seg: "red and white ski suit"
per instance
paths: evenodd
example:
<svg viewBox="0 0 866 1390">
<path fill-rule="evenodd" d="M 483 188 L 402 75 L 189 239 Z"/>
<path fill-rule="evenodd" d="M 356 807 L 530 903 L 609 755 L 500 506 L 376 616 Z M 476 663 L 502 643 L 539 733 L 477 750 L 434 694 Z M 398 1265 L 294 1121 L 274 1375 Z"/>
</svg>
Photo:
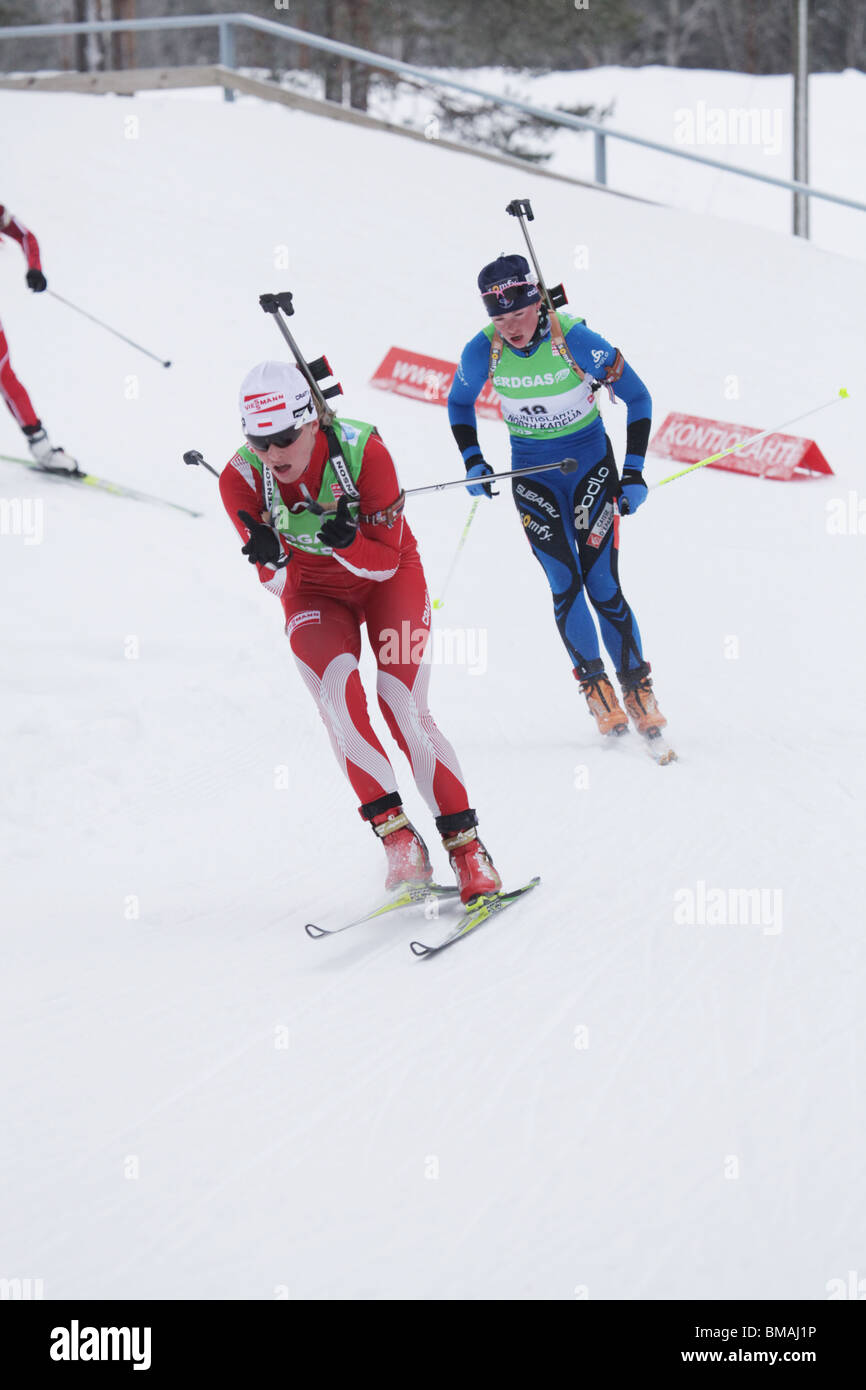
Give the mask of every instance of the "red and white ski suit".
<svg viewBox="0 0 866 1390">
<path fill-rule="evenodd" d="M 8 344 L 0 321 L 0 392 L 17 423 L 22 428 L 39 424 L 39 418 L 24 387 L 15 375 L 10 364 Z M 39 247 L 35 236 L 7 209 L 0 205 L 0 235 L 11 237 L 22 246 L 29 269 L 41 269 Z"/>
<path fill-rule="evenodd" d="M 435 723 L 426 703 L 431 666 L 422 659 L 430 634 L 431 604 L 415 538 L 401 514 L 391 526 L 362 522 L 350 547 L 324 556 L 293 549 L 281 536 L 282 549 L 293 556 L 284 570 L 258 564 L 260 582 L 281 598 L 292 652 L 326 726 L 335 753 L 362 805 L 397 791 L 397 780 L 387 755 L 371 726 L 358 667 L 363 622 L 378 665 L 377 696 L 389 729 L 409 761 L 417 786 L 434 816 L 467 810 L 468 800 L 456 754 Z M 399 496 L 400 488 L 392 458 L 379 436 L 373 433 L 366 444 L 357 484 L 362 514 L 371 516 L 388 508 Z M 239 510 L 267 520 L 261 475 L 236 454 L 220 474 L 220 492 L 227 512 L 245 543 L 250 534 L 238 517 Z M 313 498 L 318 497 L 328 453 L 326 436 L 320 429 L 311 460 L 298 484 L 274 483 L 288 509 L 305 503 L 301 482 Z"/>
</svg>

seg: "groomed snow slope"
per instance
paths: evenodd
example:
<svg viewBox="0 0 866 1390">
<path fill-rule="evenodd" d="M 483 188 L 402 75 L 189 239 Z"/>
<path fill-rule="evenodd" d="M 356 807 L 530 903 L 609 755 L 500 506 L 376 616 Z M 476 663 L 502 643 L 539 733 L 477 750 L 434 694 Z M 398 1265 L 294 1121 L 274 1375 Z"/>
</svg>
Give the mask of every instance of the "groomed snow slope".
<svg viewBox="0 0 866 1390">
<path fill-rule="evenodd" d="M 0 1276 L 43 1278 L 46 1297 L 295 1298 L 816 1298 L 863 1259 L 863 919 L 862 536 L 827 531 L 827 503 L 862 487 L 864 266 L 778 235 L 569 188 L 438 149 L 249 102 L 1 94 L 0 117 L 17 131 L 0 194 L 40 236 L 50 285 L 175 362 L 166 372 L 48 298 L 28 295 L 16 246 L 0 254 L 1 308 L 14 363 L 55 437 L 95 472 L 205 508 L 201 520 L 63 486 L 0 463 L 2 494 L 44 503 L 44 544 L 0 536 L 3 589 L 3 1148 Z M 532 196 L 541 263 L 591 325 L 620 346 L 652 387 L 657 421 L 672 408 L 770 426 L 848 386 L 853 398 L 810 422 L 837 476 L 786 486 L 705 470 L 658 492 L 623 527 L 622 570 L 681 762 L 660 770 L 636 748 L 600 746 L 553 626 L 549 595 L 506 495 L 480 509 L 440 624 L 484 634 L 486 668 L 440 664 L 433 673 L 432 709 L 458 750 L 486 841 L 509 884 L 540 872 L 544 885 L 527 902 L 435 962 L 414 962 L 407 941 L 437 924 L 397 919 L 313 944 L 302 923 L 334 924 L 377 898 L 383 856 L 359 817 L 281 632 L 280 608 L 251 575 L 210 480 L 180 463 L 191 446 L 220 467 L 238 443 L 236 389 L 245 370 L 282 347 L 256 302 L 261 290 L 293 289 L 298 340 L 310 355 L 327 350 L 345 387 L 345 412 L 378 421 L 407 487 L 461 471 L 442 409 L 378 394 L 365 383 L 391 343 L 453 358 L 481 322 L 473 281 L 481 263 L 520 244 L 503 208 L 512 196 Z M 763 889 L 775 908 L 765 925 L 678 925 L 675 895 L 706 888 Z M 410 506 L 433 593 L 444 576 L 469 504 L 461 491 Z M 395 748 L 406 805 L 432 843 L 433 827 Z M 489 460 L 507 462 L 503 427 L 481 426 Z M 0 420 L 0 453 L 21 453 L 19 433 Z M 605 410 L 621 458 L 625 407 Z M 589 246 L 589 271 L 571 269 L 574 244 Z"/>
</svg>

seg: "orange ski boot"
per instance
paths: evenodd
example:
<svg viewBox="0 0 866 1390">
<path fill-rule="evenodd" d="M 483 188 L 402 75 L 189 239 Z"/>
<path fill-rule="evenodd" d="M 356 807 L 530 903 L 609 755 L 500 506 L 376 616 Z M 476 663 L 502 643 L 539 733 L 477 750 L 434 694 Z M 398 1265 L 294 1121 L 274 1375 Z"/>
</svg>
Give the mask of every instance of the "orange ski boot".
<svg viewBox="0 0 866 1390">
<path fill-rule="evenodd" d="M 582 678 L 578 677 L 580 689 L 586 698 L 589 710 L 595 719 L 599 730 L 604 735 L 620 735 L 628 731 L 628 717 L 620 705 L 613 686 L 606 674 L 602 671 L 598 674 Z"/>
<path fill-rule="evenodd" d="M 646 737 L 657 737 L 668 722 L 659 708 L 652 687 L 649 663 L 645 662 L 632 672 L 617 673 L 623 692 L 624 704 L 638 732 Z"/>
</svg>

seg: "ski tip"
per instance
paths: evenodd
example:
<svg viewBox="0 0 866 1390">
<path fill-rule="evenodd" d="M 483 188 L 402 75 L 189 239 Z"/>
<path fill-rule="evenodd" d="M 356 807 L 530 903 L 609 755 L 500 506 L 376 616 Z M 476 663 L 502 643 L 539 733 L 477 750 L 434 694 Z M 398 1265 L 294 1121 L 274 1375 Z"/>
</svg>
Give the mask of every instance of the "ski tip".
<svg viewBox="0 0 866 1390">
<path fill-rule="evenodd" d="M 430 954 L 432 954 L 430 948 L 418 941 L 411 941 L 409 944 L 412 952 L 417 958 L 421 958 Z"/>
<path fill-rule="evenodd" d="M 470 911 L 494 903 L 514 897 L 518 897 L 540 884 L 541 880 L 540 876 L 535 876 L 516 889 L 502 888 L 495 892 L 477 895 L 465 904 L 466 911 Z"/>
<path fill-rule="evenodd" d="M 675 750 L 657 735 L 653 738 L 647 738 L 646 743 L 648 753 L 658 765 L 664 766 L 679 760 Z"/>
<path fill-rule="evenodd" d="M 541 877 L 537 875 L 532 878 L 522 887 L 516 890 L 511 890 L 517 898 L 518 897 L 540 885 L 541 881 Z M 506 891 L 505 897 L 510 896 Z"/>
<path fill-rule="evenodd" d="M 311 939 L 319 939 L 329 934 L 326 930 L 319 927 L 312 923 L 306 923 L 304 930 Z"/>
</svg>

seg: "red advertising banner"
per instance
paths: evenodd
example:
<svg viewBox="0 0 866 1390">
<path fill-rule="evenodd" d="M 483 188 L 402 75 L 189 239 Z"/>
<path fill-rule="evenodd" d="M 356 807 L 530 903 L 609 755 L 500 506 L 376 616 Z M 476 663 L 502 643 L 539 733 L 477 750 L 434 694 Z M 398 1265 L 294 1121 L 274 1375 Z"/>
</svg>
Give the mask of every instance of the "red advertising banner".
<svg viewBox="0 0 866 1390">
<path fill-rule="evenodd" d="M 780 433 L 765 436 L 753 446 L 747 445 L 707 466 L 775 480 L 784 480 L 818 474 L 832 474 L 833 470 L 814 441 Z M 651 440 L 649 447 L 651 452 L 685 464 L 693 464 L 762 433 L 758 428 L 745 426 L 677 413 L 670 413 Z"/>
<path fill-rule="evenodd" d="M 430 403 L 445 405 L 450 387 L 457 369 L 457 364 L 408 350 L 392 347 L 374 373 L 370 384 L 378 388 Z M 501 409 L 498 395 L 488 381 L 476 401 L 476 413 L 484 418 L 501 419 Z"/>
</svg>

